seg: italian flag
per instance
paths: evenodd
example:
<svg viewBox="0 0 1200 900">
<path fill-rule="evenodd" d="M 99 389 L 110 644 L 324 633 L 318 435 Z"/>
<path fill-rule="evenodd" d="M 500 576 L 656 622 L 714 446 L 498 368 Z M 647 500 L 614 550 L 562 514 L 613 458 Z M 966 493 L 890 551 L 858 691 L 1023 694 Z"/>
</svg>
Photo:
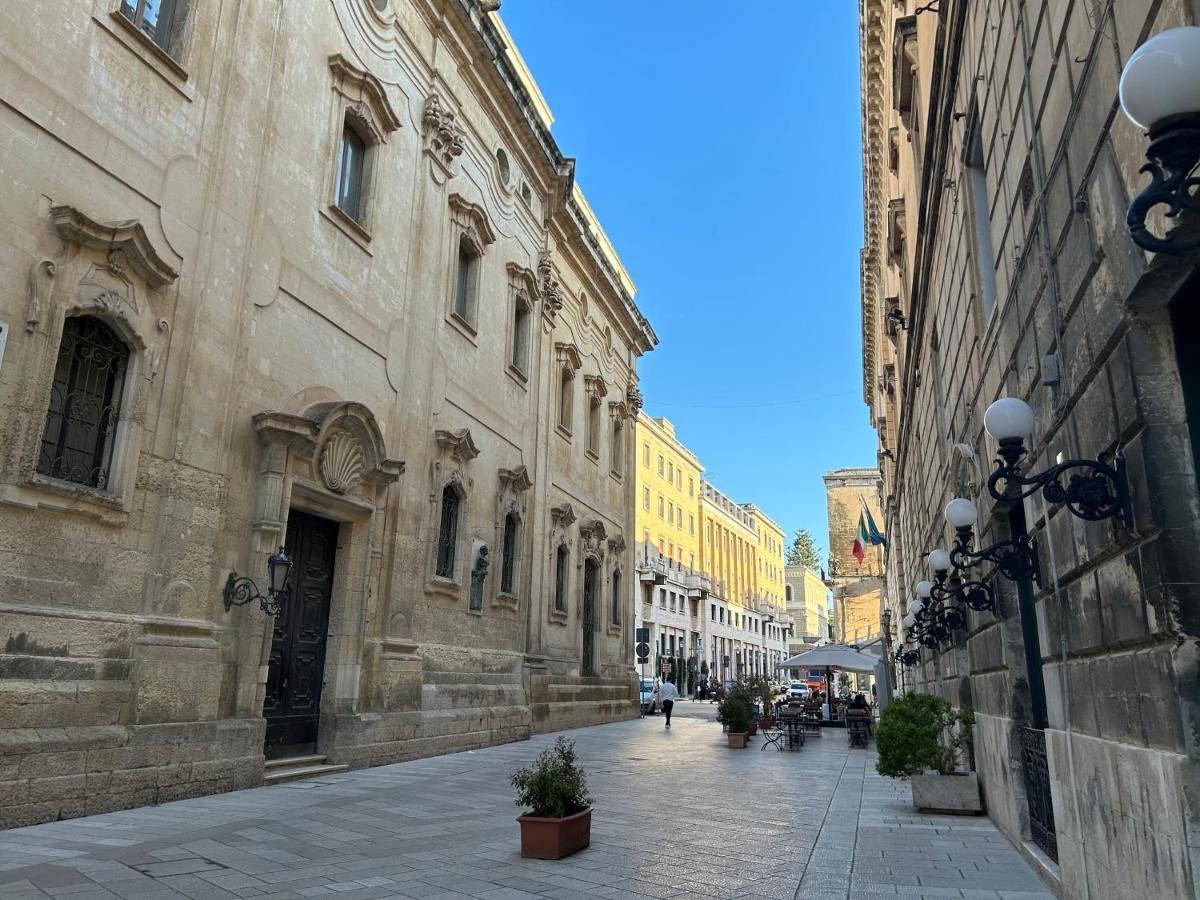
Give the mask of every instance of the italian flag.
<svg viewBox="0 0 1200 900">
<path fill-rule="evenodd" d="M 865 521 L 863 513 L 860 512 L 860 516 L 858 526 L 858 532 L 853 543 L 852 550 L 852 554 L 861 565 L 865 557 L 865 548 L 870 542 L 870 536 Z"/>
</svg>

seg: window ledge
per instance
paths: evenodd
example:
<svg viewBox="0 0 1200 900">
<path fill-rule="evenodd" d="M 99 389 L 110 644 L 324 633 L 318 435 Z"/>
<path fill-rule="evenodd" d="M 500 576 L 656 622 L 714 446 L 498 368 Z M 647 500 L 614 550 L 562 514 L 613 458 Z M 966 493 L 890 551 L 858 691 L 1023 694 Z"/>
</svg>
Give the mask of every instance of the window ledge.
<svg viewBox="0 0 1200 900">
<path fill-rule="evenodd" d="M 610 470 L 609 474 L 611 478 L 615 481 L 619 483 L 623 483 L 623 474 L 619 472 Z"/>
<path fill-rule="evenodd" d="M 19 506 L 31 509 L 38 509 L 81 514 L 111 525 L 124 525 L 128 519 L 128 511 L 120 497 L 90 488 L 59 481 L 35 474 L 22 484 L 0 486 L 0 504 Z"/>
<path fill-rule="evenodd" d="M 446 321 L 457 330 L 473 344 L 478 345 L 478 337 L 476 328 L 466 319 L 451 309 L 446 316 Z"/>
<path fill-rule="evenodd" d="M 329 204 L 320 209 L 321 214 L 348 237 L 368 255 L 373 255 L 370 249 L 371 234 L 367 229 L 334 204 Z"/>
<path fill-rule="evenodd" d="M 144 33 L 118 9 L 105 16 L 94 15 L 93 20 L 125 47 L 189 102 L 193 100 L 194 90 L 189 73 L 182 65 Z"/>
<path fill-rule="evenodd" d="M 514 595 L 502 592 L 496 595 L 491 602 L 493 606 L 515 610 L 519 608 L 520 599 Z"/>
<path fill-rule="evenodd" d="M 559 436 L 569 442 L 572 440 L 572 433 L 570 429 L 560 423 L 556 425 L 555 430 Z"/>
<path fill-rule="evenodd" d="M 615 625 L 610 623 L 607 627 L 607 634 L 611 636 L 620 636 L 622 633 L 622 627 L 619 625 Z"/>
<path fill-rule="evenodd" d="M 528 390 L 528 377 L 520 368 L 510 362 L 505 369 L 507 375 L 523 389 Z"/>
<path fill-rule="evenodd" d="M 595 464 L 599 465 L 599 457 L 598 453 L 590 448 L 585 450 L 585 456 L 591 461 Z"/>
<path fill-rule="evenodd" d="M 453 579 L 435 575 L 429 579 L 428 586 L 429 590 L 433 592 L 456 598 L 460 597 L 462 589 L 462 585 L 457 581 Z"/>
<path fill-rule="evenodd" d="M 549 619 L 551 623 L 566 625 L 568 621 L 568 612 L 552 609 L 549 612 Z"/>
</svg>

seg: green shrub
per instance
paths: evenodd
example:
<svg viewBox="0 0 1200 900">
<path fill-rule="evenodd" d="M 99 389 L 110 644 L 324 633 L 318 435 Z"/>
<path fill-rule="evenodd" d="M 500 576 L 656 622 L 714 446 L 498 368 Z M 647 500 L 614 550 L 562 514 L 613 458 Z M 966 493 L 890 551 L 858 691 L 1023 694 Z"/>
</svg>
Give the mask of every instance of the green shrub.
<svg viewBox="0 0 1200 900">
<path fill-rule="evenodd" d="M 518 792 L 516 804 L 528 810 L 527 814 L 535 817 L 563 818 L 580 812 L 589 807 L 592 801 L 587 789 L 585 774 L 578 764 L 573 742 L 560 736 L 553 746 L 543 751 L 531 766 L 518 769 L 511 775 L 511 782 Z"/>
<path fill-rule="evenodd" d="M 974 711 L 970 706 L 955 711 L 945 699 L 930 694 L 912 693 L 895 698 L 885 707 L 875 732 L 875 741 L 879 756 L 876 768 L 879 774 L 890 777 L 907 777 L 930 770 L 951 775 L 956 769 L 961 754 L 970 745 L 974 721 Z"/>
<path fill-rule="evenodd" d="M 737 682 L 724 692 L 717 709 L 717 719 L 728 731 L 738 733 L 747 731 L 753 715 L 753 708 L 754 696 L 749 686 L 744 682 Z"/>
</svg>

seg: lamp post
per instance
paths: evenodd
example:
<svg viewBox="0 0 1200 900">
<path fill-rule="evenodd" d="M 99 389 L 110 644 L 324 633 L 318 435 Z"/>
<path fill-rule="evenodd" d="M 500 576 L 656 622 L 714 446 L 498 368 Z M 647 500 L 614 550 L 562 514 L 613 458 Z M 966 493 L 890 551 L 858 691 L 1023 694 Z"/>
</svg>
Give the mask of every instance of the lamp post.
<svg viewBox="0 0 1200 900">
<path fill-rule="evenodd" d="M 1039 473 L 1023 474 L 1019 463 L 1027 452 L 1025 442 L 1033 432 L 1034 414 L 1028 404 L 1017 398 L 1006 397 L 995 400 L 984 414 L 984 428 L 999 443 L 997 467 L 988 478 L 987 486 L 992 498 L 1003 501 L 1027 497 L 1040 490 L 1046 502 L 1064 505 L 1075 516 L 1092 522 L 1116 516 L 1129 528 L 1132 522 L 1124 460 L 1118 456 L 1110 466 L 1104 454 L 1096 460 L 1074 459 L 1061 462 Z M 1069 472 L 1069 479 L 1065 485 L 1062 480 Z"/>
<path fill-rule="evenodd" d="M 964 498 L 953 498 L 944 510 L 944 518 L 956 531 L 955 545 L 950 552 L 950 559 L 953 567 L 958 570 L 966 570 L 979 561 L 988 561 L 994 563 L 999 571 L 1012 581 L 1017 581 L 1031 578 L 1040 585 L 1040 570 L 1035 541 L 1028 536 L 995 543 L 978 551 L 972 551 L 974 524 L 978 518 L 975 504 Z"/>
<path fill-rule="evenodd" d="M 1131 237 L 1141 248 L 1153 252 L 1181 253 L 1200 247 L 1200 238 L 1185 240 L 1169 232 L 1163 237 L 1152 234 L 1146 224 L 1147 214 L 1156 206 L 1166 206 L 1165 216 L 1175 218 L 1183 211 L 1194 212 L 1200 210 L 1200 201 L 1195 192 L 1200 180 L 1191 175 L 1200 159 L 1200 27 L 1186 26 L 1166 30 L 1149 39 L 1131 55 L 1122 72 L 1119 88 L 1120 106 L 1131 121 L 1148 132 L 1147 162 L 1140 171 L 1151 175 L 1151 183 L 1129 204 L 1127 223 Z"/>
<path fill-rule="evenodd" d="M 287 588 L 288 579 L 293 564 L 282 546 L 267 560 L 268 572 L 268 593 L 263 595 L 254 581 L 249 577 L 230 572 L 223 590 L 223 600 L 227 612 L 234 606 L 241 606 L 257 601 L 264 613 L 270 616 L 278 615 L 282 607 L 282 598 Z"/>
</svg>

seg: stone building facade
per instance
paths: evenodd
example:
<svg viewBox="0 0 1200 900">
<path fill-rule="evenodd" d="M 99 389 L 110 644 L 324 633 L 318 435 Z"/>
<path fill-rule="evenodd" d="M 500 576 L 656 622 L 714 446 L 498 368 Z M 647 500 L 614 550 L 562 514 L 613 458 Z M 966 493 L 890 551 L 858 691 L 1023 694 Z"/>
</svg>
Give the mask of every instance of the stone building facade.
<svg viewBox="0 0 1200 900">
<path fill-rule="evenodd" d="M 924 648 L 904 682 L 977 710 L 974 758 L 990 815 L 1066 898 L 1196 897 L 1200 783 L 1197 771 L 1197 597 L 1200 524 L 1196 466 L 1200 319 L 1196 316 L 1197 254 L 1146 254 L 1129 239 L 1124 210 L 1148 179 L 1139 173 L 1147 140 L 1117 109 L 1118 81 L 1124 62 L 1147 37 L 1174 26 L 1195 24 L 1195 8 L 1182 0 L 1125 0 L 1104 3 L 865 0 L 860 4 L 865 221 L 862 273 L 864 395 L 879 433 L 887 547 L 885 564 L 890 621 L 899 622 L 927 570 L 925 554 L 955 540 L 942 511 L 952 496 L 967 497 L 977 505 L 976 547 L 1029 535 L 1035 537 L 1041 577 L 1009 579 L 977 565 L 995 596 L 996 610 L 970 611 L 966 625 L 936 649 Z M 1036 417 L 1024 470 L 1041 471 L 1061 459 L 1123 458 L 1133 507 L 1130 520 L 1085 521 L 1041 495 L 995 502 L 986 484 L 998 446 L 982 427 L 985 409 L 1004 395 L 1028 401 Z"/>
<path fill-rule="evenodd" d="M 264 758 L 314 753 L 355 768 L 526 737 L 533 732 L 636 715 L 629 584 L 634 580 L 633 418 L 640 406 L 635 363 L 657 340 L 633 302 L 633 286 L 576 185 L 573 165 L 553 140 L 547 108 L 489 4 L 473 0 L 343 0 L 153 4 L 85 0 L 27 4 L 0 29 L 0 317 L 7 337 L 0 378 L 0 826 L 27 824 L 263 783 Z M 283 545 L 294 564 L 285 612 L 271 619 L 254 604 L 227 609 L 222 590 L 232 571 L 266 588 L 268 557 Z"/>
<path fill-rule="evenodd" d="M 875 640 L 880 634 L 883 588 L 883 546 L 876 544 L 865 544 L 861 562 L 853 553 L 854 542 L 859 536 L 859 522 L 865 511 L 869 511 L 879 527 L 883 527 L 879 501 L 879 470 L 871 468 L 844 468 L 827 473 L 823 478 L 826 487 L 829 549 L 829 568 L 827 575 L 832 593 L 834 639 L 840 642 L 859 643 Z"/>
</svg>

